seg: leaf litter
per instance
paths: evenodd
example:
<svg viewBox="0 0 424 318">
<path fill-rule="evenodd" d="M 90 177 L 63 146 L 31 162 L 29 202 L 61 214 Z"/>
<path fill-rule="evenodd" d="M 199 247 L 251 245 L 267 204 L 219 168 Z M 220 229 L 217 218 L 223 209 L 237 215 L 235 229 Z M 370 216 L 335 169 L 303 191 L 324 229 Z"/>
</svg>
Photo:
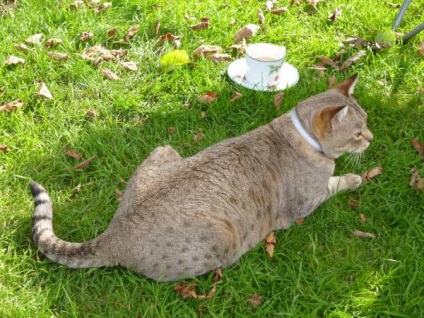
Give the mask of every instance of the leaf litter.
<svg viewBox="0 0 424 318">
<path fill-rule="evenodd" d="M 17 100 L 12 101 L 5 104 L 1 106 L 0 107 L 0 112 L 10 112 L 22 107 L 24 104 L 24 103 L 21 99 L 17 99 Z"/>
<path fill-rule="evenodd" d="M 36 96 L 41 97 L 52 100 L 54 99 L 46 84 L 42 81 L 40 81 L 36 83 L 39 87 L 39 90 Z"/>
<path fill-rule="evenodd" d="M 415 167 L 410 171 L 411 177 L 409 184 L 411 187 L 419 191 L 422 191 L 424 188 L 424 178 L 421 177 L 419 172 Z"/>
<path fill-rule="evenodd" d="M 361 175 L 363 185 L 364 184 L 370 182 L 371 180 L 375 178 L 382 173 L 383 169 L 381 165 L 379 165 L 371 169 L 367 170 Z"/>
<path fill-rule="evenodd" d="M 276 238 L 274 232 L 270 232 L 265 238 L 264 240 L 265 244 L 265 249 L 270 259 L 273 257 L 275 247 L 276 243 Z"/>
</svg>

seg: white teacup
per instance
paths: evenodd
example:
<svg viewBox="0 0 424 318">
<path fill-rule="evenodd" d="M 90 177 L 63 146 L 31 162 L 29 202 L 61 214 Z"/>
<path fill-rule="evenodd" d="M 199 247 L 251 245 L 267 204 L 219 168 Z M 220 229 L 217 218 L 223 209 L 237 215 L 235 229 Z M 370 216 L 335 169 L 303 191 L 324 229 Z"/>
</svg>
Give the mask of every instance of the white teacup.
<svg viewBox="0 0 424 318">
<path fill-rule="evenodd" d="M 285 60 L 286 48 L 272 44 L 266 43 L 257 43 L 249 45 L 246 49 L 246 70 L 245 77 L 246 81 L 256 86 L 272 86 L 276 85 L 279 79 L 279 75 L 278 73 Z"/>
</svg>

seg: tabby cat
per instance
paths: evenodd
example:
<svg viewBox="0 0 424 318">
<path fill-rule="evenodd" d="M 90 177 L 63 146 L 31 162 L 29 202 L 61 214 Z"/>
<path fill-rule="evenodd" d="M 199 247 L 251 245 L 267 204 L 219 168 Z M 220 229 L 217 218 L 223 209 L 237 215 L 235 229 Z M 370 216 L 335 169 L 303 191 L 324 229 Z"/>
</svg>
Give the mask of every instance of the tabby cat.
<svg viewBox="0 0 424 318">
<path fill-rule="evenodd" d="M 341 190 L 357 188 L 361 183 L 361 177 L 352 173 L 334 177 L 335 159 L 345 153 L 361 153 L 368 147 L 373 137 L 367 126 L 367 115 L 352 96 L 358 78 L 354 75 L 335 87 L 301 102 L 291 111 L 258 128 L 239 137 L 226 140 L 212 146 L 191 157 L 183 158 L 170 146 L 158 147 L 148 156 L 131 177 L 118 208 L 108 228 L 102 234 L 90 241 L 79 243 L 66 242 L 55 236 L 52 227 L 52 203 L 45 189 L 33 181 L 30 186 L 34 199 L 33 237 L 40 250 L 51 260 L 75 268 L 114 266 L 122 266 L 155 280 L 167 281 L 205 273 L 234 263 L 245 253 L 251 249 L 271 231 L 288 228 L 293 221 L 311 214 L 320 204 Z"/>
</svg>

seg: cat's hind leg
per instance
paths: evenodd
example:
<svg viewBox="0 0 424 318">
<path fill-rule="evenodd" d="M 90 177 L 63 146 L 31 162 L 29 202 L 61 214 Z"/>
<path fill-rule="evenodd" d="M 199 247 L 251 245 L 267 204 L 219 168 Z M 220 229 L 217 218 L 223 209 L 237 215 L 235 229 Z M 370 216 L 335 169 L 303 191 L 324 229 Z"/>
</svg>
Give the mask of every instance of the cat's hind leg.
<svg viewBox="0 0 424 318">
<path fill-rule="evenodd" d="M 328 185 L 328 197 L 330 197 L 336 194 L 341 191 L 348 190 L 352 190 L 357 188 L 362 184 L 362 180 L 361 176 L 354 174 L 350 173 L 345 175 L 339 176 L 333 176 L 329 178 Z"/>
</svg>

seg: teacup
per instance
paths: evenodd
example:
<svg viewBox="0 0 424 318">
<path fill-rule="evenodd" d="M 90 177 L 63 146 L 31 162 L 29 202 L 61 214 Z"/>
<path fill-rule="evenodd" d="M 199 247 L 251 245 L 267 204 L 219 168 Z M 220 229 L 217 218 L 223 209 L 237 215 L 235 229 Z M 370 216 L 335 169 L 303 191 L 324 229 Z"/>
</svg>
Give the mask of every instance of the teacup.
<svg viewBox="0 0 424 318">
<path fill-rule="evenodd" d="M 266 43 L 258 43 L 249 45 L 246 49 L 246 67 L 245 80 L 250 83 L 256 86 L 262 86 L 267 87 L 276 85 L 279 79 L 279 75 L 278 73 L 285 60 L 286 48 L 272 44 Z"/>
</svg>

